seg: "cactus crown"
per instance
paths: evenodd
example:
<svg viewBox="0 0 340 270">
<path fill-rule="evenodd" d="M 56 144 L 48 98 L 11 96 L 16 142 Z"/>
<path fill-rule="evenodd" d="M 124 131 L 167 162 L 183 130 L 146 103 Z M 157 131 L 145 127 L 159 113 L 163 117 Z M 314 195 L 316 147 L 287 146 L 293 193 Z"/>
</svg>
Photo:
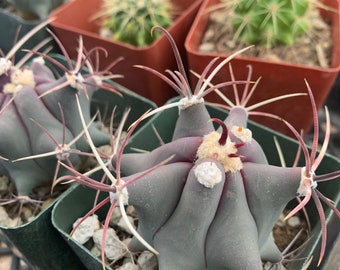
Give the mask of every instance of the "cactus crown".
<svg viewBox="0 0 340 270">
<path fill-rule="evenodd" d="M 174 8 L 169 0 L 134 0 L 120 1 L 104 0 L 101 11 L 96 15 L 99 17 L 103 17 L 102 26 L 110 32 L 109 36 L 115 40 L 141 47 L 149 45 L 159 37 L 160 33 L 151 33 L 151 28 L 156 25 L 159 25 L 167 29 L 171 25 L 174 12 Z"/>
<path fill-rule="evenodd" d="M 251 44 L 259 44 L 271 47 L 279 44 L 288 45 L 293 44 L 296 39 L 302 34 L 309 31 L 310 27 L 308 21 L 308 17 L 310 13 L 316 6 L 311 3 L 307 0 L 298 0 L 294 1 L 290 0 L 254 0 L 250 1 L 242 0 L 237 1 L 232 1 L 228 3 L 222 3 L 229 9 L 231 9 L 232 23 L 234 30 L 234 39 L 240 39 L 245 42 Z"/>
</svg>

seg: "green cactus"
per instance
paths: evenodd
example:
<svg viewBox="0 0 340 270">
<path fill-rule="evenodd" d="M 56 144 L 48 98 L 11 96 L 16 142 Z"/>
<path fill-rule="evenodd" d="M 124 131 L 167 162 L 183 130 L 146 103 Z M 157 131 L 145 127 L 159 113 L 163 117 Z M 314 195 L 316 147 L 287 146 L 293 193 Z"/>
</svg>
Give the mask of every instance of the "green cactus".
<svg viewBox="0 0 340 270">
<path fill-rule="evenodd" d="M 310 30 L 310 25 L 308 22 L 308 16 L 310 12 L 316 5 L 311 4 L 309 0 L 254 0 L 250 1 L 246 0 L 241 0 L 237 1 L 232 1 L 224 4 L 227 8 L 232 10 L 231 14 L 232 18 L 232 23 L 234 30 L 234 40 L 238 39 L 250 44 L 257 44 L 264 45 L 268 47 L 272 47 L 279 44 L 290 45 L 302 34 Z"/>
<path fill-rule="evenodd" d="M 159 25 L 167 29 L 172 24 L 173 12 L 174 9 L 170 1 L 164 0 L 129 0 L 125 1 L 113 0 L 104 0 L 102 10 L 98 15 L 99 17 L 103 16 L 104 19 L 102 23 L 103 27 L 109 30 L 113 39 L 119 41 L 140 47 L 149 45 L 159 37 L 160 33 L 151 33 L 151 28 L 156 25 Z"/>
</svg>

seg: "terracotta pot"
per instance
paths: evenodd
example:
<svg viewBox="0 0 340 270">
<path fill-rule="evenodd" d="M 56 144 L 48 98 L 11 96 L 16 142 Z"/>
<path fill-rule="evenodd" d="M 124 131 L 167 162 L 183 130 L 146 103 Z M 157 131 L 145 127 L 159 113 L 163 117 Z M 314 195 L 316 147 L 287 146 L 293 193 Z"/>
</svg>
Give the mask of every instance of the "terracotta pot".
<svg viewBox="0 0 340 270">
<path fill-rule="evenodd" d="M 248 71 L 247 65 L 253 66 L 253 73 L 252 80 L 256 80 L 261 76 L 261 80 L 253 96 L 248 104 L 253 104 L 274 97 L 286 94 L 300 92 L 307 92 L 306 85 L 304 79 L 307 79 L 315 98 L 317 107 L 321 108 L 325 101 L 337 76 L 340 69 L 340 12 L 323 11 L 322 15 L 331 21 L 332 27 L 332 32 L 333 50 L 330 68 L 313 67 L 286 63 L 276 63 L 255 58 L 248 58 L 239 56 L 231 61 L 236 80 L 246 80 Z M 226 58 L 228 56 L 218 53 L 203 53 L 198 50 L 203 36 L 209 20 L 209 14 L 206 9 L 220 2 L 220 0 L 204 0 L 185 42 L 185 46 L 187 53 L 189 69 L 201 73 L 209 61 L 216 57 Z M 304 130 L 306 135 L 311 126 L 313 119 L 309 98 L 306 96 L 302 96 L 283 100 L 262 107 L 258 109 L 260 111 L 273 113 L 287 120 L 298 130 Z M 252 119 L 260 123 L 270 127 L 280 132 L 291 135 L 290 131 L 286 127 L 282 122 L 264 117 L 253 117 Z M 230 80 L 228 65 L 220 71 L 215 78 L 214 83 Z M 324 0 L 325 4 L 339 11 L 339 2 L 334 0 Z M 207 96 L 207 100 L 215 102 L 223 103 L 222 99 L 215 94 Z M 232 91 L 223 91 L 229 97 L 233 99 Z M 190 82 L 196 81 L 193 75 Z M 238 88 L 242 89 L 242 85 Z"/>
<path fill-rule="evenodd" d="M 63 6 L 52 13 L 50 17 L 55 19 L 51 24 L 54 30 L 63 43 L 71 57 L 76 57 L 76 50 L 75 50 L 79 35 L 83 36 L 85 47 L 88 49 L 98 46 L 105 48 L 110 55 L 107 59 L 103 54 L 100 60 L 101 67 L 105 67 L 114 59 L 123 56 L 124 58 L 112 72 L 124 75 L 124 78 L 119 80 L 119 83 L 137 93 L 150 99 L 160 105 L 164 103 L 168 98 L 174 96 L 175 92 L 166 84 L 157 77 L 146 71 L 133 67 L 133 65 L 145 65 L 162 72 L 166 69 L 176 69 L 176 64 L 172 52 L 171 47 L 164 35 L 149 46 L 141 48 L 136 47 L 119 42 L 116 42 L 109 39 L 100 37 L 98 33 L 100 26 L 99 22 L 91 20 L 92 16 L 97 13 L 103 0 L 74 0 Z M 183 56 L 185 55 L 184 50 L 184 42 L 185 38 L 202 0 L 188 0 L 184 1 L 176 0 L 172 0 L 173 3 L 182 10 L 181 15 L 176 18 L 172 26 L 168 29 L 178 45 Z"/>
</svg>

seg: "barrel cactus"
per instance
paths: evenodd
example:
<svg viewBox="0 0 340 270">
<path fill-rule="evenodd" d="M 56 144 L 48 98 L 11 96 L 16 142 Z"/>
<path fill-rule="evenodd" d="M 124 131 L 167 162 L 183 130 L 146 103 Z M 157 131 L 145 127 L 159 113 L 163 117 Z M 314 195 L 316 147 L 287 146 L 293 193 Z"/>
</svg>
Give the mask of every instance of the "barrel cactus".
<svg viewBox="0 0 340 270">
<path fill-rule="evenodd" d="M 252 0 L 250 1 L 242 0 L 236 1 L 222 1 L 222 5 L 230 15 L 234 31 L 234 40 L 239 39 L 243 41 L 247 44 L 259 44 L 271 47 L 279 44 L 290 45 L 302 34 L 308 32 L 310 28 L 309 17 L 312 10 L 315 9 L 316 5 L 310 1 L 306 0 L 290 1 L 292 0 Z"/>
<path fill-rule="evenodd" d="M 159 25 L 165 28 L 169 27 L 172 23 L 174 12 L 174 8 L 170 0 L 140 0 L 136 1 L 132 0 L 123 1 L 111 0 L 104 0 L 101 10 L 96 16 L 103 18 L 102 23 L 103 28 L 108 30 L 112 39 L 136 46 L 142 47 L 150 44 L 159 37 L 159 32 L 151 34 L 150 30 L 156 25 Z"/>
<path fill-rule="evenodd" d="M 145 67 L 165 80 L 182 96 L 178 102 L 165 105 L 141 117 L 129 131 L 121 146 L 112 158 L 108 166 L 97 155 L 100 166 L 111 181 L 111 184 L 100 183 L 73 170 L 74 175 L 67 178 L 103 192 L 108 192 L 108 196 L 91 210 L 83 219 L 92 214 L 107 202 L 111 204 L 105 223 L 106 230 L 113 210 L 119 204 L 123 217 L 127 217 L 124 208 L 125 204 L 133 205 L 138 214 L 138 226 L 137 231 L 129 227 L 135 236 L 129 244 L 129 250 L 134 251 L 148 249 L 157 254 L 160 269 L 262 269 L 262 261 L 268 261 L 279 265 L 283 259 L 283 255 L 276 245 L 272 235 L 272 228 L 288 202 L 298 196 L 304 198 L 296 207 L 289 216 L 302 209 L 312 197 L 320 215 L 323 237 L 319 263 L 323 259 L 327 233 L 321 200 L 326 204 L 340 217 L 340 212 L 331 202 L 317 190 L 317 181 L 327 181 L 340 177 L 340 171 L 324 175 L 316 175 L 315 172 L 326 152 L 330 129 L 329 116 L 326 109 L 327 121 L 326 139 L 319 154 L 317 154 L 318 128 L 317 116 L 315 120 L 314 141 L 310 153 L 300 134 L 288 123 L 274 115 L 269 116 L 285 122 L 295 135 L 300 143 L 305 160 L 305 166 L 282 167 L 270 165 L 261 146 L 252 136 L 252 131 L 247 128 L 248 117 L 250 113 L 245 106 L 247 97 L 236 97 L 240 102 L 231 108 L 228 116 L 224 119 L 211 118 L 204 101 L 204 94 L 223 86 L 239 83 L 235 81 L 213 86 L 210 81 L 214 75 L 229 59 L 224 60 L 209 74 L 210 70 L 216 59 L 202 73 L 193 92 L 190 87 L 180 58 L 174 42 L 164 29 L 174 49 L 179 68 L 176 72 L 168 71 L 173 81 L 158 72 Z M 124 153 L 124 148 L 135 127 L 146 117 L 171 108 L 178 107 L 179 113 L 171 141 L 145 153 Z M 307 84 L 313 112 L 317 113 L 312 94 Z M 90 145 L 91 139 L 84 122 L 83 123 Z M 115 176 L 109 171 L 113 166 Z M 213 122 L 218 124 L 219 128 L 215 129 Z M 94 145 L 91 149 L 96 152 Z"/>
</svg>

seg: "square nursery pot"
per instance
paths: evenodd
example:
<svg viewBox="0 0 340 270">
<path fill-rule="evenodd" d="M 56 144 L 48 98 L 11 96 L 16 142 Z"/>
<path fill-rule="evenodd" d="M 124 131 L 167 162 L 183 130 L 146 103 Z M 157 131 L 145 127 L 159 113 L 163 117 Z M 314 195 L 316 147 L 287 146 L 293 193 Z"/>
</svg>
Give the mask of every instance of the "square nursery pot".
<svg viewBox="0 0 340 270">
<path fill-rule="evenodd" d="M 43 20 L 32 20 L 34 21 L 25 20 L 18 16 L 4 9 L 0 9 L 0 23 L 2 31 L 1 32 L 0 47 L 5 55 L 12 49 L 16 42 L 18 40 L 39 24 L 43 22 Z M 42 29 L 33 36 L 23 45 L 22 49 L 33 49 L 36 45 L 42 41 L 47 38 L 51 38 L 51 35 L 44 29 Z M 17 61 L 21 59 L 27 53 L 20 50 L 15 54 L 15 60 Z M 53 46 L 52 52 L 59 52 L 55 42 L 52 41 L 48 44 Z M 18 37 L 17 34 L 18 30 L 20 30 Z M 6 31 L 3 30 L 6 29 Z"/>
<path fill-rule="evenodd" d="M 155 69 L 161 72 L 167 69 L 173 70 L 176 66 L 176 62 L 172 54 L 171 46 L 165 36 L 163 35 L 150 45 L 145 47 L 137 47 L 118 42 L 105 38 L 99 36 L 100 23 L 91 19 L 99 10 L 102 0 L 72 0 L 52 13 L 49 17 L 54 18 L 51 24 L 55 32 L 63 43 L 71 57 L 75 57 L 77 53 L 75 49 L 80 35 L 83 37 L 85 47 L 88 49 L 98 46 L 105 48 L 110 56 L 106 57 L 103 53 L 100 59 L 100 67 L 105 67 L 115 59 L 119 57 L 125 57 L 111 72 L 125 76 L 118 82 L 128 88 L 160 105 L 167 101 L 169 97 L 174 96 L 174 91 L 156 76 L 146 71 L 133 67 L 133 65 L 144 65 Z M 177 44 L 183 56 L 185 55 L 184 48 L 184 41 L 201 2 L 203 0 L 188 0 L 184 1 L 176 0 L 171 0 L 181 10 L 181 14 L 175 19 L 173 24 L 168 29 Z"/>
<path fill-rule="evenodd" d="M 248 104 L 255 104 L 261 101 L 285 94 L 301 92 L 306 93 L 307 91 L 306 85 L 304 80 L 307 80 L 313 92 L 317 108 L 321 108 L 325 101 L 340 70 L 340 21 L 339 2 L 334 0 L 324 0 L 324 4 L 336 10 L 330 11 L 322 10 L 322 16 L 331 22 L 332 28 L 331 34 L 333 45 L 331 56 L 331 67 L 327 68 L 315 67 L 285 63 L 272 62 L 268 60 L 263 60 L 256 58 L 242 57 L 242 54 L 234 58 L 231 62 L 236 80 L 246 80 L 248 72 L 247 66 L 251 64 L 253 72 L 252 81 L 262 77 L 253 95 Z M 209 62 L 216 57 L 223 59 L 229 56 L 219 53 L 205 53 L 198 50 L 209 22 L 209 13 L 207 9 L 219 3 L 221 0 L 205 0 L 202 4 L 185 42 L 185 46 L 187 53 L 189 69 L 194 71 L 200 74 Z M 282 100 L 259 108 L 258 111 L 268 112 L 282 117 L 292 124 L 298 130 L 304 130 L 306 135 L 313 122 L 312 113 L 308 97 L 304 96 L 291 98 Z M 267 118 L 259 117 L 253 117 L 252 119 L 273 129 L 286 134 L 291 134 L 286 126 L 278 121 Z M 214 84 L 221 82 L 231 80 L 227 64 L 215 77 Z M 208 95 L 207 100 L 221 103 L 222 99 L 215 94 Z M 224 94 L 233 100 L 232 90 L 229 88 Z M 194 76 L 191 76 L 191 83 L 197 80 Z M 242 84 L 238 89 L 242 89 Z"/>
<path fill-rule="evenodd" d="M 76 269 L 82 270 L 84 267 L 80 261 L 52 225 L 51 218 L 52 208 L 60 198 L 59 196 L 56 200 L 31 221 L 25 224 L 19 226 L 11 227 L 0 226 L 1 231 L 8 239 L 20 252 L 29 265 L 34 269 L 51 269 L 55 270 Z M 100 110 L 104 113 L 111 112 L 114 107 L 116 107 L 116 116 L 115 121 L 118 121 L 123 113 L 127 108 L 132 108 L 126 124 L 126 128 L 148 109 L 152 109 L 156 107 L 154 103 L 142 97 L 127 89 L 122 97 L 110 92 L 100 89 L 94 95 L 91 105 L 93 112 Z M 53 57 L 58 59 L 58 56 Z"/>
<path fill-rule="evenodd" d="M 63 194 L 61 199 L 55 205 L 52 214 L 52 223 L 79 257 L 88 270 L 93 270 L 102 269 L 101 261 L 90 253 L 86 248 L 73 240 L 69 235 L 72 229 L 72 224 L 80 217 L 86 214 L 93 206 L 93 202 L 96 194 L 95 190 L 80 185 Z M 130 147 L 139 149 L 152 150 L 159 146 L 159 137 L 155 135 L 154 126 L 165 143 L 171 141 L 172 134 L 175 126 L 178 115 L 178 110 L 173 108 L 154 117 L 133 135 L 130 143 L 126 149 L 127 153 L 131 151 Z M 292 164 L 295 158 L 296 151 L 299 143 L 291 138 L 256 123 L 250 121 L 247 126 L 252 130 L 253 136 L 262 146 L 268 159 L 270 164 L 276 165 L 280 165 L 280 161 L 273 138 L 275 136 L 279 141 L 281 148 L 284 149 L 284 154 L 287 164 Z M 308 243 L 303 253 L 298 256 L 302 258 L 293 263 L 287 270 L 301 269 L 311 255 L 315 254 L 313 262 L 309 269 L 315 269 L 319 253 L 319 244 L 321 237 L 321 231 L 317 213 L 313 203 L 309 203 L 307 208 L 312 226 L 311 238 Z M 326 210 L 326 217 L 329 231 L 328 240 L 329 240 L 327 253 L 325 257 L 325 263 L 328 259 L 328 254 L 331 250 L 335 237 L 338 233 L 339 221 L 333 212 Z M 339 207 L 340 203 L 340 181 L 333 181 L 331 184 L 323 183 L 318 186 L 320 191 L 325 195 L 332 199 Z M 339 169 L 340 163 L 338 159 L 327 154 L 318 169 L 319 174 L 330 172 Z M 211 107 L 209 107 L 210 116 L 224 119 L 227 114 L 225 111 Z M 105 206 L 96 212 L 100 220 L 104 220 L 109 206 Z M 102 193 L 101 200 L 108 195 Z M 105 269 L 111 269 L 107 265 Z"/>
</svg>

